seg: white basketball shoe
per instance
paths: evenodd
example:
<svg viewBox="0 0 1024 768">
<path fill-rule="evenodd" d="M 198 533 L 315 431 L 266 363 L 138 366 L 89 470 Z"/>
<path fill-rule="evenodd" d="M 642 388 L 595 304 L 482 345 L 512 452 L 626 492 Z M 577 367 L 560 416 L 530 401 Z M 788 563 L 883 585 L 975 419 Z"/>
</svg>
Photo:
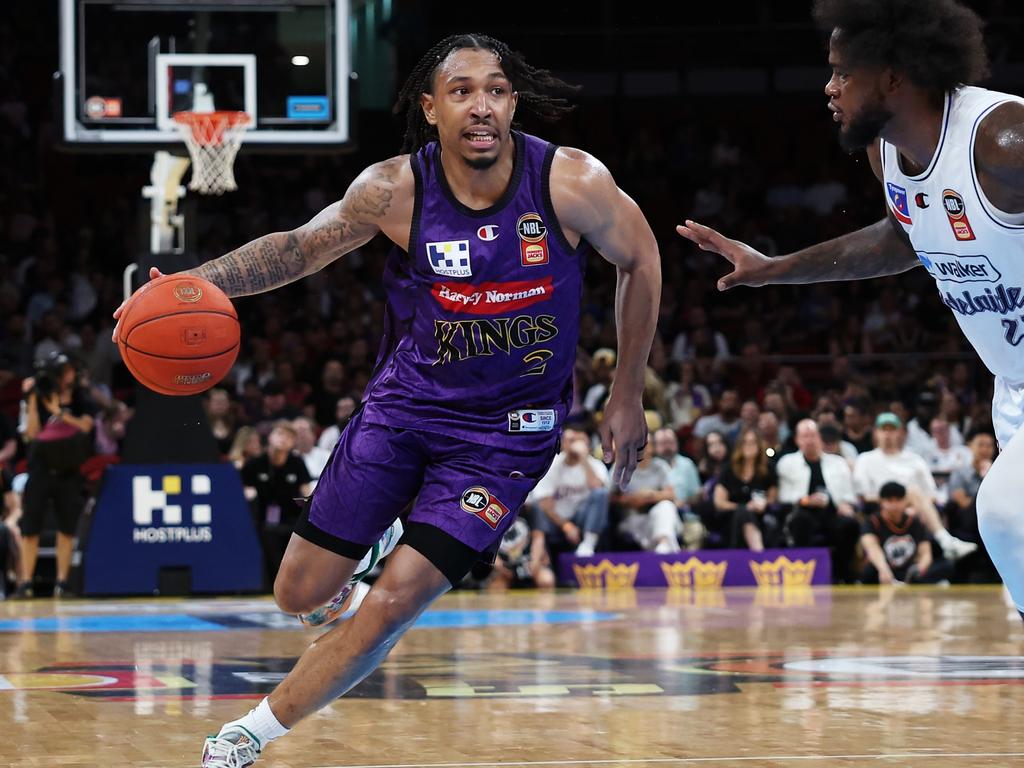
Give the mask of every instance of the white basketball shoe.
<svg viewBox="0 0 1024 768">
<path fill-rule="evenodd" d="M 237 725 L 228 725 L 223 728 L 219 734 L 207 737 L 203 750 L 201 764 L 202 768 L 247 768 L 255 763 L 261 752 L 261 746 L 257 737 L 246 729 Z"/>
<path fill-rule="evenodd" d="M 298 618 L 303 625 L 314 628 L 324 626 L 340 618 L 348 618 L 356 611 L 370 589 L 362 580 L 373 570 L 377 563 L 393 551 L 397 545 L 404 529 L 400 519 L 396 519 L 358 564 L 355 572 L 343 589 L 327 604 L 307 614 L 299 614 Z"/>
</svg>

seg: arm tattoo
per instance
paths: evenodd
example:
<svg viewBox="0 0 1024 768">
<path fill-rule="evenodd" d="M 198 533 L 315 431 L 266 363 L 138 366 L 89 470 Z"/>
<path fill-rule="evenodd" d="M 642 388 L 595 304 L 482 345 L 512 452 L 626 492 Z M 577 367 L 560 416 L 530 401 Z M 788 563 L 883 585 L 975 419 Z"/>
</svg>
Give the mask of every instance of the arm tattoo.
<svg viewBox="0 0 1024 768">
<path fill-rule="evenodd" d="M 920 262 L 905 233 L 894 228 L 900 226 L 887 215 L 886 219 L 846 235 L 776 259 L 778 271 L 770 282 L 796 284 L 864 279 L 899 274 L 917 266 Z"/>
<path fill-rule="evenodd" d="M 367 242 L 379 229 L 379 221 L 391 207 L 398 174 L 395 160 L 373 166 L 352 184 L 342 201 L 327 208 L 305 225 L 291 232 L 273 233 L 257 239 L 219 258 L 206 263 L 188 273 L 209 280 L 231 296 L 247 295 L 271 290 L 296 280 L 320 268 L 333 259 Z"/>
<path fill-rule="evenodd" d="M 188 272 L 218 285 L 230 297 L 248 295 L 270 290 L 298 279 L 312 269 L 314 260 L 309 258 L 293 233 L 273 233 L 253 241 L 232 252 Z"/>
</svg>

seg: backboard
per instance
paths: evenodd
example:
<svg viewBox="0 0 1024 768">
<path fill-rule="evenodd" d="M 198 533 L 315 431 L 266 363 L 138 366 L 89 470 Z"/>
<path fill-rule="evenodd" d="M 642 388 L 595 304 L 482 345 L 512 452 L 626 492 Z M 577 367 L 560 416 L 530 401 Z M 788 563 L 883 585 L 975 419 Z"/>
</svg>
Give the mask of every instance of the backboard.
<svg viewBox="0 0 1024 768">
<path fill-rule="evenodd" d="M 182 143 L 172 115 L 181 111 L 242 110 L 253 118 L 244 141 L 251 148 L 315 147 L 336 148 L 349 142 L 350 85 L 349 0 L 61 0 L 61 69 L 58 73 L 63 142 L 77 148 L 99 148 L 116 151 L 148 150 Z"/>
</svg>

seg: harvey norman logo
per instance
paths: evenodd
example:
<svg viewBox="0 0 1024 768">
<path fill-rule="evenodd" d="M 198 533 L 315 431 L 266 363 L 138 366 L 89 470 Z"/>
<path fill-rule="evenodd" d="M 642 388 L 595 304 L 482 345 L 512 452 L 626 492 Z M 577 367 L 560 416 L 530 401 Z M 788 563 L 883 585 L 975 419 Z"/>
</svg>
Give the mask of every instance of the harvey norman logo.
<svg viewBox="0 0 1024 768">
<path fill-rule="evenodd" d="M 936 280 L 960 283 L 977 282 L 998 282 L 1002 276 L 986 255 L 972 255 L 960 256 L 948 253 L 917 251 L 918 257 L 927 270 Z"/>
<path fill-rule="evenodd" d="M 481 314 L 492 314 L 497 312 L 518 310 L 549 299 L 553 296 L 553 284 L 551 275 L 537 281 L 488 282 L 477 285 L 464 285 L 445 283 L 435 283 L 432 289 L 433 296 L 446 310 L 456 313 Z"/>
<path fill-rule="evenodd" d="M 183 489 L 183 479 L 181 475 L 164 475 L 159 489 L 153 489 L 153 478 L 148 475 L 133 476 L 132 490 L 133 543 L 153 544 L 168 543 L 207 543 L 212 541 L 212 509 L 210 504 L 196 503 L 187 505 L 187 521 L 185 507 L 182 503 Z M 209 475 L 197 474 L 188 478 L 191 498 L 211 495 L 211 483 Z"/>
</svg>

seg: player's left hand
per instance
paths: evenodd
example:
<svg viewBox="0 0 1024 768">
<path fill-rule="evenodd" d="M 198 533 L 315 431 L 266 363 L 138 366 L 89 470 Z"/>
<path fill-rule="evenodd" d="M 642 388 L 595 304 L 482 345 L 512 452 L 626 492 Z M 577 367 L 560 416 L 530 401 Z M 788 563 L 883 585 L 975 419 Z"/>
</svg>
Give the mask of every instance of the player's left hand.
<svg viewBox="0 0 1024 768">
<path fill-rule="evenodd" d="M 648 428 L 640 396 L 618 395 L 613 387 L 605 408 L 599 431 L 605 464 L 614 464 L 611 475 L 613 483 L 619 488 L 624 490 L 628 485 L 648 438 Z"/>
</svg>

